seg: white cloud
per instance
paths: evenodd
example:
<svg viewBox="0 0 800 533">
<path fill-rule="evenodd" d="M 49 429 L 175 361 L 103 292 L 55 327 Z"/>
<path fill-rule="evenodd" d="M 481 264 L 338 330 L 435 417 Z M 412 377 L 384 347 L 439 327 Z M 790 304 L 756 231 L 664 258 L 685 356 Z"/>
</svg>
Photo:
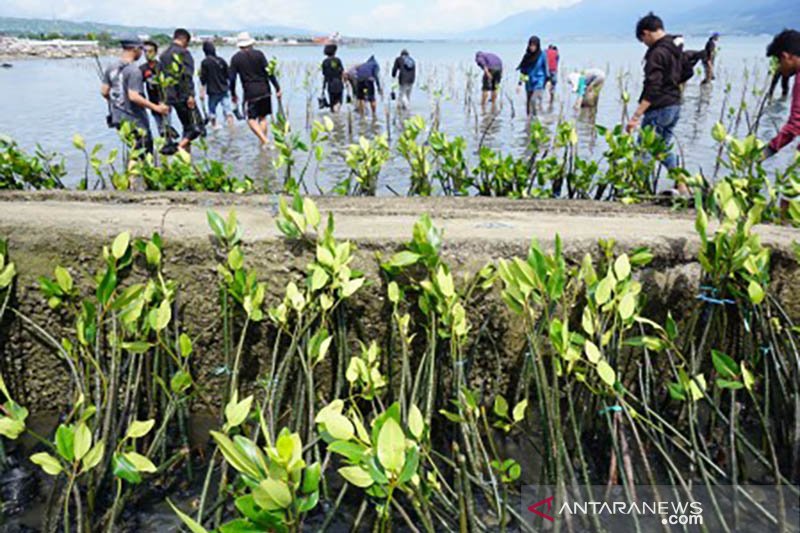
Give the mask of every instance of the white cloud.
<svg viewBox="0 0 800 533">
<path fill-rule="evenodd" d="M 542 8 L 556 8 L 576 3 L 582 0 L 506 0 L 493 2 L 489 0 L 343 0 L 331 4 L 330 0 L 139 0 L 126 4 L 104 0 L 0 0 L 0 14 L 7 16 L 86 20 L 142 26 L 186 26 L 191 28 L 228 29 L 251 28 L 275 24 L 295 26 L 324 32 L 337 31 L 352 35 L 383 37 L 448 34 L 481 27 L 523 10 Z"/>
</svg>

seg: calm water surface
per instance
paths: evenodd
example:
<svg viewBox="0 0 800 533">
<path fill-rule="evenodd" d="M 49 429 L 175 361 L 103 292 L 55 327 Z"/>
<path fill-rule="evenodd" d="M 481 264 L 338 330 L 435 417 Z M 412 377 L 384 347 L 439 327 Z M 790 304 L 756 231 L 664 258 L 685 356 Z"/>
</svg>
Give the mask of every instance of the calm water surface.
<svg viewBox="0 0 800 533">
<path fill-rule="evenodd" d="M 386 100 L 379 104 L 377 120 L 359 117 L 347 106 L 335 118 L 336 130 L 326 158 L 315 179 L 324 191 L 347 174 L 344 158 L 346 147 L 361 135 L 369 137 L 388 132 L 395 140 L 403 123 L 389 100 L 391 63 L 401 48 L 408 48 L 417 61 L 418 77 L 410 114 L 419 114 L 429 119 L 438 100 L 440 106 L 441 128 L 450 136 L 465 136 L 473 158 L 480 142 L 503 151 L 518 154 L 524 150 L 528 125 L 524 112 L 524 94 L 517 93 L 514 71 L 525 43 L 485 43 L 419 42 L 415 43 L 385 43 L 340 47 L 340 55 L 347 66 L 365 60 L 373 53 L 381 63 Z M 64 153 L 70 174 L 66 183 L 73 187 L 83 174 L 83 156 L 72 147 L 72 134 L 81 133 L 90 145 L 102 142 L 105 151 L 120 144 L 114 132 L 105 127 L 106 105 L 98 93 L 99 83 L 94 58 L 55 60 L 16 60 L 12 69 L 0 69 L 0 131 L 16 139 L 24 148 L 33 148 L 38 142 L 46 149 Z M 555 102 L 540 117 L 545 124 L 553 124 L 560 118 L 577 120 L 581 157 L 600 156 L 604 143 L 594 135 L 594 124 L 612 126 L 620 121 L 622 112 L 621 85 L 636 99 L 641 87 L 641 61 L 645 48 L 636 41 L 558 42 L 562 57 L 559 85 Z M 691 80 L 685 92 L 685 104 L 676 135 L 690 171 L 711 170 L 717 150 L 709 132 L 722 113 L 726 84 L 731 88 L 727 106 L 738 105 L 744 93 L 751 114 L 755 113 L 759 99 L 752 88 L 765 89 L 768 65 L 763 53 L 769 37 L 722 38 L 715 84 L 701 87 L 699 75 Z M 315 107 L 321 86 L 318 66 L 323 58 L 320 47 L 262 47 L 266 55 L 278 57 L 286 111 L 296 131 L 305 131 L 311 121 L 324 115 Z M 208 132 L 208 156 L 226 161 L 237 175 L 247 175 L 260 182 L 275 175 L 272 152 L 259 150 L 244 122 L 237 122 L 234 128 Z M 605 69 L 609 76 L 596 113 L 573 111 L 565 80 L 569 70 L 596 67 Z M 480 112 L 480 73 L 472 60 L 475 50 L 493 51 L 502 57 L 505 64 L 503 95 L 496 112 Z M 404 193 L 407 186 L 407 166 L 401 158 L 395 155 L 382 172 L 378 194 L 390 194 L 390 188 Z M 768 139 L 784 121 L 788 113 L 788 102 L 778 100 L 768 107 L 758 135 Z M 788 164 L 792 150 L 787 150 L 768 164 L 772 167 Z M 704 39 L 688 38 L 686 49 L 702 49 Z M 219 56 L 229 59 L 236 50 L 232 48 L 220 48 Z M 197 65 L 204 56 L 198 48 L 192 48 Z M 748 127 L 744 115 L 738 133 L 744 135 Z M 113 57 L 100 58 L 106 65 Z"/>
</svg>

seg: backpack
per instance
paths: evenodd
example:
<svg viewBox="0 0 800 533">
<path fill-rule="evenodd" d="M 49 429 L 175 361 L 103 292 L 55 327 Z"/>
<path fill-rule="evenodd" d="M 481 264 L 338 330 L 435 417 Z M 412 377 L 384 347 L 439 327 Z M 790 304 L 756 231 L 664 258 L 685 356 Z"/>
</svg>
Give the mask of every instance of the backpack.
<svg viewBox="0 0 800 533">
<path fill-rule="evenodd" d="M 403 58 L 402 64 L 405 69 L 409 71 L 414 70 L 415 68 L 415 60 L 408 55 L 404 55 Z"/>
</svg>

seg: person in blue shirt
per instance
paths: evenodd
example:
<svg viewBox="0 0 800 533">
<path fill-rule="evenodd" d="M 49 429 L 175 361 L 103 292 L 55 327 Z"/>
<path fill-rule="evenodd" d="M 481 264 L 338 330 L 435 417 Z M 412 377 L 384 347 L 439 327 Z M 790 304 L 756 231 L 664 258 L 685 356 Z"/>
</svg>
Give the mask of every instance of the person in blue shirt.
<svg viewBox="0 0 800 533">
<path fill-rule="evenodd" d="M 605 71 L 595 68 L 590 68 L 579 72 L 574 72 L 568 75 L 568 81 L 572 92 L 576 94 L 577 98 L 574 106 L 577 111 L 582 107 L 591 108 L 596 108 L 598 104 L 599 96 L 605 81 Z"/>
<path fill-rule="evenodd" d="M 520 73 L 520 85 L 525 84 L 527 100 L 526 108 L 528 116 L 536 114 L 547 82 L 549 77 L 549 73 L 545 54 L 542 52 L 540 40 L 537 36 L 532 36 L 529 40 L 526 50 L 517 68 Z"/>
<path fill-rule="evenodd" d="M 380 67 L 373 54 L 366 62 L 359 65 L 356 69 L 356 93 L 359 113 L 364 115 L 364 110 L 365 102 L 369 102 L 371 108 L 373 119 L 376 115 L 376 87 L 379 94 L 383 97 L 383 93 L 380 82 Z"/>
</svg>

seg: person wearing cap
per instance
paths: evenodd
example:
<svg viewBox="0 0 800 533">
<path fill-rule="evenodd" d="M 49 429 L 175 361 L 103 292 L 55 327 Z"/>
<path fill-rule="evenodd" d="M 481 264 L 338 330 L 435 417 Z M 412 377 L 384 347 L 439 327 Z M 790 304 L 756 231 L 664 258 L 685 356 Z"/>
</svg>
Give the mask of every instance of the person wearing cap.
<svg viewBox="0 0 800 533">
<path fill-rule="evenodd" d="M 217 56 L 215 46 L 210 40 L 203 41 L 203 51 L 206 57 L 202 60 L 199 77 L 201 82 L 200 95 L 201 101 L 208 97 L 208 117 L 214 129 L 219 127 L 216 120 L 216 110 L 220 105 L 229 126 L 233 126 L 233 115 L 231 105 L 229 87 L 229 68 L 225 60 Z"/>
<path fill-rule="evenodd" d="M 598 103 L 600 92 L 604 84 L 606 76 L 603 70 L 596 68 L 591 68 L 578 72 L 572 72 L 567 77 L 571 91 L 577 95 L 575 106 L 576 111 L 582 107 L 591 108 L 596 108 Z"/>
<path fill-rule="evenodd" d="M 182 125 L 182 138 L 178 145 L 179 150 L 190 151 L 191 142 L 200 136 L 204 134 L 204 124 L 196 106 L 194 81 L 193 81 L 195 66 L 193 57 L 188 48 L 192 36 L 186 29 L 178 28 L 173 32 L 173 41 L 170 45 L 160 56 L 160 62 L 164 73 L 171 79 L 172 83 L 166 87 L 166 102 L 176 113 Z"/>
<path fill-rule="evenodd" d="M 271 69 L 268 61 L 262 52 L 254 48 L 255 40 L 246 32 L 242 32 L 237 37 L 237 45 L 239 50 L 232 58 L 230 64 L 230 88 L 234 105 L 238 104 L 236 89 L 237 78 L 241 79 L 245 109 L 248 125 L 264 147 L 269 145 L 268 134 L 269 127 L 267 117 L 272 115 L 271 86 L 275 88 L 277 99 L 281 99 L 281 89 L 277 79 Z"/>
<path fill-rule="evenodd" d="M 105 70 L 101 87 L 101 94 L 108 102 L 111 116 L 110 125 L 118 129 L 128 122 L 133 128 L 133 133 L 135 141 L 135 151 L 140 155 L 146 152 L 152 153 L 153 146 L 146 109 L 162 115 L 169 113 L 169 107 L 162 103 L 153 103 L 145 97 L 145 91 L 142 73 L 137 64 L 142 54 L 143 43 L 138 37 L 132 36 L 120 39 L 122 51 L 119 59 Z"/>
<path fill-rule="evenodd" d="M 717 52 L 717 42 L 719 38 L 719 33 L 714 32 L 706 43 L 703 55 L 703 65 L 705 73 L 705 77 L 702 83 L 705 84 L 709 83 L 715 79 L 714 70 L 714 64 Z"/>
<path fill-rule="evenodd" d="M 403 49 L 400 54 L 395 60 L 391 73 L 393 78 L 397 78 L 399 89 L 399 107 L 402 109 L 408 109 L 410 104 L 410 99 L 416 76 L 416 65 L 414 60 L 406 49 Z"/>
</svg>

